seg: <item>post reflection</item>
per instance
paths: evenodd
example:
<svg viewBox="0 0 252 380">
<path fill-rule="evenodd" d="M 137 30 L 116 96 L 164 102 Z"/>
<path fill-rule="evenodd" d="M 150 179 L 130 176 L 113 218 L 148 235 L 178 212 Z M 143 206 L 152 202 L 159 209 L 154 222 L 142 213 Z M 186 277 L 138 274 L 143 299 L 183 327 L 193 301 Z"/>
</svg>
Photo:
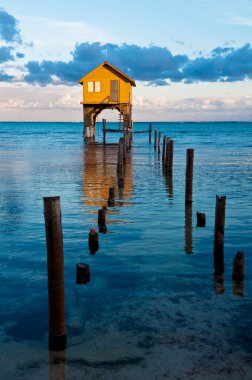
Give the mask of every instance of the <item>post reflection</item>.
<svg viewBox="0 0 252 380">
<path fill-rule="evenodd" d="M 224 278 L 222 274 L 215 274 L 213 278 L 214 280 L 214 290 L 216 295 L 223 295 L 225 291 L 224 284 Z"/>
<path fill-rule="evenodd" d="M 65 380 L 66 376 L 65 375 L 65 351 L 53 351 L 49 350 L 49 368 L 48 379 L 51 380 Z"/>
<path fill-rule="evenodd" d="M 171 173 L 169 174 L 168 174 L 164 172 L 164 177 L 167 191 L 168 195 L 168 197 L 171 201 L 173 198 L 173 177 Z"/>
<path fill-rule="evenodd" d="M 245 296 L 244 295 L 244 282 L 242 281 L 233 280 L 232 282 L 233 290 L 233 295 L 241 297 Z"/>
<path fill-rule="evenodd" d="M 193 252 L 193 238 L 192 229 L 193 231 L 192 222 L 192 204 L 188 204 L 186 205 L 185 206 L 185 253 L 188 254 L 192 254 Z"/>
<path fill-rule="evenodd" d="M 99 144 L 91 142 L 86 142 L 83 151 L 83 194 L 84 198 L 83 201 L 84 205 L 91 207 L 108 206 L 109 188 L 114 187 L 115 191 L 115 198 L 119 200 L 115 202 L 115 206 L 126 205 L 132 196 L 132 169 L 131 154 L 128 152 L 126 163 L 124 178 L 124 187 L 118 187 L 117 166 L 118 148 L 118 144 Z M 97 213 L 95 209 L 90 213 Z M 110 209 L 108 213 L 113 212 Z"/>
</svg>

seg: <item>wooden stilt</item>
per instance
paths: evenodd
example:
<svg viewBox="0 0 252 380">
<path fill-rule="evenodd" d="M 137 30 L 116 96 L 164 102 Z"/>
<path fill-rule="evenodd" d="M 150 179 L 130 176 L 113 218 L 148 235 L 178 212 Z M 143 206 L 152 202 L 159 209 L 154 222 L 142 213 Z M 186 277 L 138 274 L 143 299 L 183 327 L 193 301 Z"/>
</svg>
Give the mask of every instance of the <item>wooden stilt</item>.
<svg viewBox="0 0 252 380">
<path fill-rule="evenodd" d="M 83 263 L 79 263 L 77 264 L 76 265 L 76 284 L 85 284 L 89 282 L 90 282 L 90 268 L 88 264 Z"/>
<path fill-rule="evenodd" d="M 163 142 L 162 157 L 162 162 L 164 166 L 166 154 L 166 136 L 164 136 L 163 138 Z"/>
<path fill-rule="evenodd" d="M 115 206 L 115 189 L 114 187 L 110 187 L 109 190 L 108 205 L 108 206 L 113 207 L 111 206 Z"/>
<path fill-rule="evenodd" d="M 160 144 L 161 136 L 161 132 L 159 132 L 158 135 L 158 144 L 157 142 L 158 148 L 158 154 L 160 154 Z"/>
<path fill-rule="evenodd" d="M 97 251 L 98 251 L 99 247 L 99 235 L 97 231 L 93 228 L 91 228 L 89 234 L 89 245 L 90 253 L 93 254 Z"/>
</svg>

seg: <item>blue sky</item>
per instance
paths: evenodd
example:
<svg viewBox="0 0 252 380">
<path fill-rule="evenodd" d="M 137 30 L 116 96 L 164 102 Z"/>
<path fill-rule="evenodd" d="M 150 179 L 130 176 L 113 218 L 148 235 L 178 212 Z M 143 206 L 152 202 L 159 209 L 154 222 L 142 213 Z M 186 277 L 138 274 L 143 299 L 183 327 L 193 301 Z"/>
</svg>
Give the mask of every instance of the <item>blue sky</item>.
<svg viewBox="0 0 252 380">
<path fill-rule="evenodd" d="M 80 121 L 82 117 L 80 104 L 81 96 L 81 87 L 76 82 L 81 77 L 104 60 L 108 60 L 135 79 L 138 87 L 134 88 L 133 118 L 137 121 L 252 120 L 252 1 L 244 0 L 237 1 L 229 0 L 216 1 L 182 0 L 173 1 L 156 0 L 156 2 L 131 0 L 124 2 L 112 0 L 91 2 L 75 0 L 65 5 L 59 0 L 38 2 L 23 0 L 1 1 L 0 6 L 0 120 L 52 120 Z M 117 120 L 117 115 L 111 112 L 104 115 L 112 121 Z"/>
</svg>

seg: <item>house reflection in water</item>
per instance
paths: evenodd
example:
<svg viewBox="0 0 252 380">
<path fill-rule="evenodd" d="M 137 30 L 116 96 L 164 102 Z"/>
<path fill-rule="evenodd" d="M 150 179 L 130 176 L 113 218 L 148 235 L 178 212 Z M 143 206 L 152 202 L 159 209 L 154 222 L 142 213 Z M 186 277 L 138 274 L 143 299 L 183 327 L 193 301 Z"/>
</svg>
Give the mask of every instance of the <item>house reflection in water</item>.
<svg viewBox="0 0 252 380">
<path fill-rule="evenodd" d="M 106 206 L 109 194 L 109 187 L 115 187 L 115 197 L 118 201 L 114 204 L 117 206 L 128 204 L 132 196 L 132 174 L 131 155 L 129 152 L 127 157 L 124 184 L 124 189 L 118 189 L 117 170 L 117 166 L 118 144 L 100 144 L 93 142 L 86 142 L 84 147 L 83 156 L 83 204 L 88 207 L 87 213 L 97 213 L 97 207 Z"/>
</svg>

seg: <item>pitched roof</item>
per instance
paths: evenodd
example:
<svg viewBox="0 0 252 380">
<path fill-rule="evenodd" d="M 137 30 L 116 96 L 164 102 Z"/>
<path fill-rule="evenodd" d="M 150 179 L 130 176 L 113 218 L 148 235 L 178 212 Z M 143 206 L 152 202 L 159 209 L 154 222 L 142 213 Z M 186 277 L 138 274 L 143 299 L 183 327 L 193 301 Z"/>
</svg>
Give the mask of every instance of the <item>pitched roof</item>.
<svg viewBox="0 0 252 380">
<path fill-rule="evenodd" d="M 104 61 L 103 63 L 90 72 L 79 80 L 78 82 L 81 84 L 83 83 L 85 77 L 98 68 L 103 66 L 104 67 L 109 69 L 113 71 L 117 74 L 118 74 L 131 83 L 131 85 L 135 87 L 136 86 L 135 82 L 132 78 L 125 74 L 117 68 L 111 64 L 107 61 Z"/>
</svg>

